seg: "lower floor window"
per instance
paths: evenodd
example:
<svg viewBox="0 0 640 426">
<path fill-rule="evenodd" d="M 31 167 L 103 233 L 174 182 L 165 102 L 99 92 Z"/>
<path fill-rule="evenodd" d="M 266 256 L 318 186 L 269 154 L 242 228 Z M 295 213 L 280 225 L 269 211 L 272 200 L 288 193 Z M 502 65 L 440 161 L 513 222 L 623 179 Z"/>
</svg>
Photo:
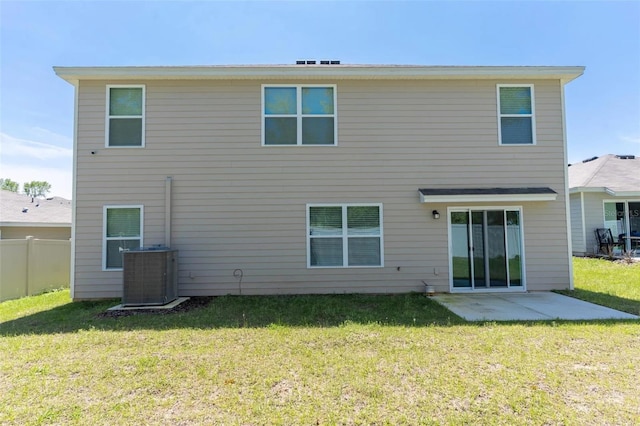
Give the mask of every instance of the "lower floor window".
<svg viewBox="0 0 640 426">
<path fill-rule="evenodd" d="M 122 253 L 125 251 L 138 248 L 142 246 L 143 211 L 143 206 L 104 206 L 104 227 L 103 250 L 103 269 L 108 270 L 117 270 L 122 269 Z"/>
<path fill-rule="evenodd" d="M 362 204 L 356 205 L 346 204 L 344 205 L 309 205 L 307 210 L 308 230 L 307 237 L 308 267 L 354 267 L 383 266 L 382 215 L 382 204 Z"/>
</svg>

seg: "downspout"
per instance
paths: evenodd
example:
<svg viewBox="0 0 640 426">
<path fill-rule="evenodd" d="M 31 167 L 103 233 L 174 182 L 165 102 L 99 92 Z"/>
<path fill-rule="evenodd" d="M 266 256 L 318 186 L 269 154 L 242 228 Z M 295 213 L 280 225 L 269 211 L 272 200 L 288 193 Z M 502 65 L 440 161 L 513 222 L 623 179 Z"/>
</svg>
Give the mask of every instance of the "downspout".
<svg viewBox="0 0 640 426">
<path fill-rule="evenodd" d="M 165 184 L 165 239 L 164 246 L 171 248 L 171 199 L 172 181 L 172 177 L 166 177 Z"/>
</svg>

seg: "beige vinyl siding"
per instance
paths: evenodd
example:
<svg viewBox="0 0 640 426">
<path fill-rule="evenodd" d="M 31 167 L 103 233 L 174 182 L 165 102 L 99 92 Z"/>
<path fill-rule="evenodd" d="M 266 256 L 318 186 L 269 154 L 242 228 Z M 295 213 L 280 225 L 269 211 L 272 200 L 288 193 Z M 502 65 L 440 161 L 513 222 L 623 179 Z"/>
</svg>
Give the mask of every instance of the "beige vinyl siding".
<svg viewBox="0 0 640 426">
<path fill-rule="evenodd" d="M 570 216 L 571 226 L 572 248 L 574 255 L 584 255 L 591 252 L 591 250 L 587 250 L 587 246 L 586 242 L 587 238 L 583 222 L 582 200 L 580 193 L 570 194 Z"/>
<path fill-rule="evenodd" d="M 166 176 L 172 176 L 172 247 L 179 250 L 179 287 L 181 295 L 212 295 L 239 292 L 233 270 L 243 269 L 242 294 L 421 291 L 423 279 L 435 285 L 438 292 L 449 290 L 446 205 L 419 204 L 418 187 L 549 186 L 559 194 L 556 202 L 522 203 L 528 290 L 569 287 L 565 206 L 562 113 L 559 81 L 463 81 L 307 81 L 303 83 L 336 84 L 338 146 L 261 147 L 261 85 L 276 81 L 129 81 L 121 83 L 146 85 L 146 147 L 141 149 L 104 148 L 105 80 L 79 83 L 75 298 L 121 297 L 121 272 L 101 271 L 102 247 L 102 214 L 104 205 L 144 204 L 144 243 L 148 245 L 164 243 L 164 185 Z M 383 268 L 306 269 L 306 203 L 382 203 L 384 211 L 384 243 L 385 263 Z M 535 83 L 537 139 L 536 146 L 498 146 L 495 85 L 499 83 Z M 433 221 L 430 213 L 434 208 L 441 209 L 442 219 Z"/>
</svg>

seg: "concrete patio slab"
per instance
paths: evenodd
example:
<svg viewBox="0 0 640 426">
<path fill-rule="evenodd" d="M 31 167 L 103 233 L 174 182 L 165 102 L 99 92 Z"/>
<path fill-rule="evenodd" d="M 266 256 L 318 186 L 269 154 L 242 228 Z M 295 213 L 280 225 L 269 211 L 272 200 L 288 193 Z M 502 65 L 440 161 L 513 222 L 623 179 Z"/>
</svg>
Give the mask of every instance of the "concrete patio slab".
<svg viewBox="0 0 640 426">
<path fill-rule="evenodd" d="M 522 293 L 446 294 L 433 295 L 433 299 L 466 320 L 471 321 L 547 320 L 586 320 L 609 319 L 639 319 L 640 317 L 552 292 L 535 292 L 531 293 Z"/>
</svg>

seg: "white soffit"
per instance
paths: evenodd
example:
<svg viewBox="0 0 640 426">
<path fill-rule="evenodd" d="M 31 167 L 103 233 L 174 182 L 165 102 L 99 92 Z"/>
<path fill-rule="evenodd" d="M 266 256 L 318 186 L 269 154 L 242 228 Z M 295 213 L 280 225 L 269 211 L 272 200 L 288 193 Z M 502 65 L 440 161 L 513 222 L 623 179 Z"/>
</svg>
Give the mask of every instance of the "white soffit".
<svg viewBox="0 0 640 426">
<path fill-rule="evenodd" d="M 616 190 L 613 188 L 605 188 L 605 192 L 610 195 L 618 197 L 633 197 L 640 196 L 640 190 L 638 191 L 622 191 Z"/>
<path fill-rule="evenodd" d="M 616 190 L 615 188 L 601 187 L 573 187 L 575 188 L 570 188 L 569 192 L 570 194 L 585 193 L 601 193 L 603 192 L 609 195 L 617 197 L 640 197 L 640 190 L 636 191 L 626 191 Z"/>
<path fill-rule="evenodd" d="M 524 202 L 547 201 L 555 201 L 557 198 L 557 193 L 549 188 L 496 188 L 484 189 L 462 188 L 452 188 L 450 189 L 419 189 L 420 199 L 420 203 L 453 203 L 458 202 L 462 203 L 479 202 Z"/>
<path fill-rule="evenodd" d="M 71 83 L 81 80 L 106 80 L 115 81 L 119 80 L 186 79 L 312 79 L 319 78 L 350 79 L 559 79 L 566 83 L 582 75 L 585 67 L 577 66 L 416 66 L 370 65 L 246 65 L 244 66 L 166 66 L 116 67 L 52 67 L 58 76 Z"/>
</svg>

